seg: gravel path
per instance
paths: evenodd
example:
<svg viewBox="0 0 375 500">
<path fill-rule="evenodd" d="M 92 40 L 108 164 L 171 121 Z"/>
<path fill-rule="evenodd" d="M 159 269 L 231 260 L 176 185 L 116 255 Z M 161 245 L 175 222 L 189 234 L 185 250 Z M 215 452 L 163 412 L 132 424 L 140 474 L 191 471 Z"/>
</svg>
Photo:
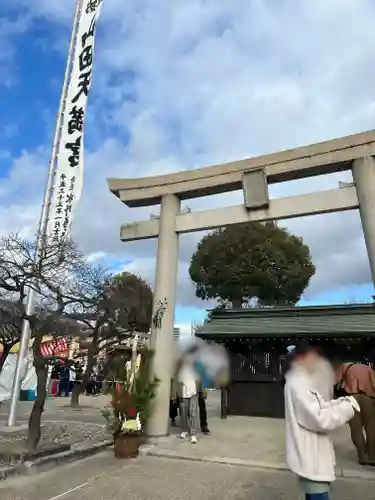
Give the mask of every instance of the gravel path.
<svg viewBox="0 0 375 500">
<path fill-rule="evenodd" d="M 50 422 L 42 424 L 42 433 L 41 444 L 46 443 L 52 443 L 63 444 L 67 443 L 74 444 L 80 443 L 99 442 L 109 438 L 109 434 L 105 426 L 101 425 L 81 423 L 63 422 Z M 11 433 L 0 435 L 0 444 L 23 440 L 27 437 L 27 430 L 22 430 L 11 434 Z"/>
<path fill-rule="evenodd" d="M 88 444 L 101 442 L 110 439 L 110 434 L 104 425 L 91 424 L 75 422 L 50 422 L 42 424 L 42 437 L 37 449 L 43 449 L 44 446 L 54 444 L 88 445 Z M 25 441 L 27 437 L 27 430 L 18 430 L 13 433 L 0 434 L 0 451 L 6 452 L 7 444 L 21 443 Z M 0 466 L 5 466 L 15 462 L 12 460 L 0 460 Z"/>
</svg>

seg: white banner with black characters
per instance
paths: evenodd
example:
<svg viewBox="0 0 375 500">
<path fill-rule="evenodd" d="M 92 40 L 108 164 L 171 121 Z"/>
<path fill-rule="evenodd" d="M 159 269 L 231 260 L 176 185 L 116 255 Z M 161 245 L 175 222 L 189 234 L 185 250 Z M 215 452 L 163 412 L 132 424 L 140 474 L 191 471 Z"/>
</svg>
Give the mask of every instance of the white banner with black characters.
<svg viewBox="0 0 375 500">
<path fill-rule="evenodd" d="M 49 215 L 48 234 L 52 236 L 54 240 L 59 240 L 67 235 L 72 221 L 74 211 L 82 192 L 83 184 L 83 153 L 84 125 L 87 102 L 91 86 L 96 26 L 102 5 L 102 0 L 81 0 L 81 8 L 74 51 L 74 56 L 69 84 L 67 92 L 57 157 L 54 186 Z"/>
</svg>

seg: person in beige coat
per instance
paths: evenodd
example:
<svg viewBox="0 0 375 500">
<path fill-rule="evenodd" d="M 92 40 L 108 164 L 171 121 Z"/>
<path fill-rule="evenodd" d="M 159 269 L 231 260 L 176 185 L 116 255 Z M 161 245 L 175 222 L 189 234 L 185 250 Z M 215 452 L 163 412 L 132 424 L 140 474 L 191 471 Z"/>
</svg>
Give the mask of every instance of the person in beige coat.
<svg viewBox="0 0 375 500">
<path fill-rule="evenodd" d="M 335 456 L 331 436 L 332 431 L 340 427 L 352 419 L 356 412 L 360 412 L 360 407 L 354 397 L 344 397 L 337 400 L 325 401 L 316 389 L 317 381 L 316 375 L 324 366 L 317 351 L 313 346 L 301 344 L 290 354 L 285 376 L 286 382 L 284 390 L 285 400 L 286 450 L 286 459 L 288 467 L 297 477 L 305 500 L 329 500 L 331 483 L 335 480 Z"/>
</svg>

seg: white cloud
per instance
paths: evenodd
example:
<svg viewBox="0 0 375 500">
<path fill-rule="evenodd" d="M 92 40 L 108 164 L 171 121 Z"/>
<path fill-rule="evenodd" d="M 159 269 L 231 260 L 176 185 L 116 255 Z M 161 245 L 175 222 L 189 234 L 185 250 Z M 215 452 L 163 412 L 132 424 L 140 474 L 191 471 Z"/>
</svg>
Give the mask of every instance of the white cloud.
<svg viewBox="0 0 375 500">
<path fill-rule="evenodd" d="M 16 37 L 19 36 L 26 31 L 29 25 L 29 15 L 22 15 L 18 16 L 14 19 L 9 19 L 2 15 L 1 6 L 0 8 L 0 63 L 1 67 L 0 82 L 0 87 L 5 87 L 5 89 L 10 87 L 17 82 L 17 74 L 12 63 L 16 52 L 15 44 L 16 42 Z M 15 126 L 12 124 L 6 124 L 4 128 L 4 122 L 2 125 L 8 135 L 10 131 L 10 127 Z"/>
<path fill-rule="evenodd" d="M 106 258 L 106 253 L 104 252 L 95 252 L 91 254 L 90 253 L 87 260 L 91 263 L 94 263 L 98 261 L 102 260 Z"/>
<path fill-rule="evenodd" d="M 180 339 L 182 340 L 186 338 L 188 338 L 192 336 L 192 324 L 188 323 L 179 323 L 181 324 L 176 324 L 175 327 L 179 328 L 180 332 Z"/>
<path fill-rule="evenodd" d="M 372 87 L 375 75 L 374 32 L 375 6 L 372 0 L 317 0 L 313 2 L 258 0 L 205 0 L 182 0 L 176 3 L 165 0 L 140 0 L 125 3 L 121 0 L 104 0 L 98 40 L 93 92 L 90 98 L 87 127 L 88 151 L 85 158 L 86 170 L 84 193 L 75 222 L 75 231 L 85 249 L 95 255 L 110 254 L 116 258 L 133 260 L 128 268 L 139 272 L 152 283 L 154 275 L 156 244 L 152 241 L 122 245 L 118 240 L 120 224 L 130 219 L 143 219 L 159 208 L 129 210 L 107 191 L 106 176 L 131 177 L 163 173 L 246 157 L 353 133 L 373 127 L 375 115 L 375 100 Z M 311 297 L 324 290 L 369 281 L 370 277 L 358 213 L 346 213 L 290 221 L 287 226 L 304 237 L 311 248 L 318 272 L 305 296 Z M 36 216 L 43 173 L 42 165 L 47 165 L 48 155 L 45 149 L 37 149 L 15 160 L 9 178 L 0 184 L 0 191 L 3 195 L 0 208 L 2 231 L 15 227 L 31 229 Z M 23 14 L 63 25 L 67 37 L 74 1 L 36 0 L 32 5 L 24 0 L 16 0 L 13 5 L 23 6 Z M 181 237 L 179 280 L 179 304 L 199 304 L 187 276 L 188 262 L 200 234 Z M 303 192 L 337 185 L 338 179 L 350 180 L 350 174 L 312 179 L 271 188 L 274 196 Z M 188 202 L 193 209 L 242 202 L 240 193 Z M 61 39 L 51 39 L 51 51 L 62 46 Z"/>
</svg>

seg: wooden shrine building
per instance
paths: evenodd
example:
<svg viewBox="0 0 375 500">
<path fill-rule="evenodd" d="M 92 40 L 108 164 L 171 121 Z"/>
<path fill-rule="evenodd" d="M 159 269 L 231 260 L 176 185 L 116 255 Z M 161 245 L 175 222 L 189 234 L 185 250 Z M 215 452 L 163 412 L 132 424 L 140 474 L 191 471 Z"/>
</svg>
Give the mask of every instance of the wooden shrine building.
<svg viewBox="0 0 375 500">
<path fill-rule="evenodd" d="M 282 367 L 288 346 L 296 344 L 299 340 L 306 340 L 319 346 L 331 357 L 337 356 L 344 361 L 349 360 L 375 365 L 375 304 L 356 305 L 299 307 L 254 308 L 240 310 L 218 309 L 210 311 L 208 319 L 196 332 L 196 336 L 206 340 L 224 344 L 229 354 L 231 365 L 231 379 L 226 396 L 226 412 L 230 415 L 242 415 L 283 418 L 284 408 Z"/>
</svg>

